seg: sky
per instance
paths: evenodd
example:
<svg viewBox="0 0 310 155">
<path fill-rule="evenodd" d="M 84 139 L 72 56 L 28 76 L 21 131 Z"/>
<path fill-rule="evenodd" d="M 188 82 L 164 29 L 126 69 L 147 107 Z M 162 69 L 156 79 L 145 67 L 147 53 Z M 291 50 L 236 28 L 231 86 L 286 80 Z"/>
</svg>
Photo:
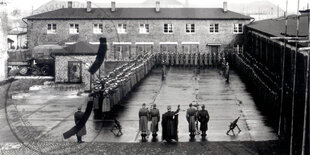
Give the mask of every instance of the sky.
<svg viewBox="0 0 310 155">
<path fill-rule="evenodd" d="M 9 7 L 11 8 L 15 8 L 23 10 L 29 10 L 38 8 L 38 7 L 47 2 L 51 0 L 0 0 L 7 2 Z M 214 4 L 218 6 L 218 7 L 222 7 L 222 4 L 224 0 L 189 0 L 189 3 L 196 4 Z M 298 12 L 297 11 L 297 0 L 288 0 L 288 8 L 289 12 L 294 13 Z M 284 10 L 285 10 L 285 6 L 286 0 L 267 0 L 277 5 Z M 247 3 L 255 1 L 259 1 L 257 0 L 226 0 L 228 4 L 228 10 L 229 8 L 229 3 Z M 144 1 L 145 0 L 113 0 L 117 3 L 140 3 Z M 307 3 L 310 3 L 310 0 L 300 0 L 300 9 L 306 9 Z M 109 3 L 112 1 L 110 0 L 90 0 L 93 3 L 99 2 L 102 3 Z M 71 0 L 74 1 L 78 1 L 85 2 L 89 0 L 73 0 Z M 177 0 L 184 3 L 186 1 L 184 0 Z"/>
</svg>

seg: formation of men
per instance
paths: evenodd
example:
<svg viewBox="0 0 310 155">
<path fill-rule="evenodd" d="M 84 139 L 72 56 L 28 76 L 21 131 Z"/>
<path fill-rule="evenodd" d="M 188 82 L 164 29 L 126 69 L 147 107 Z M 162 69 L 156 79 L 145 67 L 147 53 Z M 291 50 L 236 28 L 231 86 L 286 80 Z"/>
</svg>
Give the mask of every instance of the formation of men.
<svg viewBox="0 0 310 155">
<path fill-rule="evenodd" d="M 100 117 L 112 110 L 114 106 L 122 102 L 139 83 L 151 70 L 156 65 L 162 65 L 162 79 L 165 79 L 166 73 L 166 66 L 192 66 L 201 67 L 210 66 L 222 68 L 223 75 L 229 83 L 229 66 L 223 55 L 207 53 L 160 53 L 141 55 L 135 60 L 124 64 L 116 68 L 104 77 L 94 83 L 93 93 L 94 91 L 94 109 L 95 115 Z M 156 139 L 160 118 L 160 113 L 155 104 L 149 110 L 144 103 L 139 112 L 139 129 L 144 142 L 150 131 L 154 139 Z M 194 137 L 198 129 L 198 122 L 200 122 L 200 131 L 202 132 L 201 136 L 205 138 L 208 127 L 209 115 L 204 105 L 201 106 L 202 110 L 195 109 L 191 103 L 186 113 L 186 117 L 189 124 L 189 129 L 190 137 Z M 171 111 L 171 106 L 167 106 L 167 112 L 162 115 L 162 139 L 168 142 L 174 139 L 174 140 L 178 141 L 177 133 L 179 105 L 177 111 Z M 151 124 L 150 130 L 148 127 L 149 120 Z"/>
<path fill-rule="evenodd" d="M 114 106 L 121 103 L 130 93 L 141 81 L 141 80 L 147 76 L 155 64 L 155 57 L 150 54 L 138 58 L 134 61 L 124 64 L 116 68 L 104 77 L 94 83 L 93 93 L 94 95 L 94 108 L 95 116 L 100 117 L 104 114 L 111 111 Z"/>
<path fill-rule="evenodd" d="M 156 108 L 156 104 L 154 104 L 150 111 L 146 108 L 146 104 L 144 102 L 142 106 L 142 107 L 139 111 L 139 131 L 141 132 L 142 140 L 143 141 L 145 141 L 147 136 L 148 130 L 148 120 L 151 121 L 151 126 L 150 131 L 151 129 L 153 139 L 156 139 L 157 134 L 158 130 L 158 126 L 160 119 L 160 113 L 158 109 Z M 177 137 L 178 129 L 178 113 L 180 110 L 180 105 L 178 105 L 178 107 L 176 111 L 172 111 L 170 106 L 171 105 L 167 106 L 167 112 L 162 115 L 162 139 L 167 141 L 168 142 L 172 142 L 170 141 L 174 140 L 178 141 L 178 135 Z M 189 129 L 190 135 L 192 138 L 195 136 L 196 126 L 196 121 L 200 121 L 200 129 L 202 133 L 202 135 L 203 139 L 206 135 L 206 131 L 208 130 L 209 114 L 204 105 L 202 105 L 202 109 L 201 110 L 197 110 L 192 106 L 194 105 L 190 104 L 188 109 L 187 110 L 186 117 L 189 124 Z"/>
<path fill-rule="evenodd" d="M 223 60 L 225 56 L 224 54 L 212 53 L 187 53 L 171 52 L 173 53 L 165 52 L 160 52 L 155 54 L 156 60 L 156 64 L 174 66 L 191 66 L 210 67 L 217 67 L 221 65 L 221 60 Z"/>
</svg>

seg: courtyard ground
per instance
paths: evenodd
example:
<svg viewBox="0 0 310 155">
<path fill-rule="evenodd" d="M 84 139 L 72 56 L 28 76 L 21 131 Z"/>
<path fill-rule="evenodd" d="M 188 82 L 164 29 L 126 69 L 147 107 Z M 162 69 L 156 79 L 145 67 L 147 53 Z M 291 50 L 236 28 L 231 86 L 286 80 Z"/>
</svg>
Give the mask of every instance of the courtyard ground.
<svg viewBox="0 0 310 155">
<path fill-rule="evenodd" d="M 44 153 L 70 153 L 77 152 L 91 154 L 97 154 L 101 153 L 112 154 L 156 154 L 160 153 L 175 154 L 210 154 L 283 154 L 285 149 L 280 144 L 277 140 L 277 137 L 273 130 L 265 124 L 265 119 L 256 108 L 255 104 L 250 94 L 246 91 L 246 87 L 235 73 L 231 72 L 230 84 L 226 83 L 217 70 L 211 69 L 200 70 L 200 74 L 195 74 L 192 69 L 171 67 L 168 72 L 166 81 L 161 81 L 161 72 L 160 68 L 154 69 L 151 73 L 130 96 L 110 117 L 104 120 L 96 120 L 91 116 L 87 124 L 87 135 L 82 139 L 86 142 L 82 144 L 75 144 L 76 137 L 72 137 L 67 140 L 63 140 L 62 133 L 74 126 L 73 115 L 79 105 L 84 105 L 83 109 L 85 109 L 87 95 L 77 96 L 77 90 L 61 90 L 53 88 L 46 88 L 41 90 L 25 92 L 14 96 L 12 100 L 8 100 L 7 113 L 5 113 L 5 108 L 0 108 L 0 122 L 5 125 L 0 126 L 0 142 L 2 153 L 23 154 L 23 152 Z M 168 144 L 161 141 L 160 129 L 157 142 L 152 142 L 142 143 L 138 130 L 138 111 L 143 102 L 149 105 L 156 103 L 161 113 L 166 112 L 167 105 L 172 105 L 173 111 L 180 103 L 181 109 L 179 116 L 179 143 Z M 204 104 L 210 115 L 209 129 L 206 141 L 201 140 L 199 135 L 196 136 L 194 141 L 189 141 L 188 124 L 185 117 L 186 110 L 190 102 Z M 228 128 L 229 123 L 240 116 L 238 124 L 242 132 L 236 136 L 228 136 L 225 134 Z M 123 127 L 123 135 L 119 137 L 110 132 L 113 117 L 118 119 Z M 8 84 L 1 86 L 1 98 L 8 86 Z M 3 97 L 0 105 L 4 105 Z"/>
</svg>

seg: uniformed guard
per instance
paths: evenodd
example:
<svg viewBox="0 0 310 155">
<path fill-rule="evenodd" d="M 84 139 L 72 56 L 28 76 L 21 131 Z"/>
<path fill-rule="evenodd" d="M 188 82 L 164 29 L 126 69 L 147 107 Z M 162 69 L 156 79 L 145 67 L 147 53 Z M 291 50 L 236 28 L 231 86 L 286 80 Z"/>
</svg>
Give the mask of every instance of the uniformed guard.
<svg viewBox="0 0 310 155">
<path fill-rule="evenodd" d="M 190 53 L 190 66 L 194 66 L 195 53 Z"/>
<path fill-rule="evenodd" d="M 199 56 L 199 60 L 201 68 L 202 67 L 204 67 L 204 57 L 205 53 L 200 53 Z"/>
<path fill-rule="evenodd" d="M 176 60 L 176 65 L 177 67 L 180 63 L 180 57 L 179 52 L 176 52 L 176 58 L 175 56 Z"/>
<path fill-rule="evenodd" d="M 156 104 L 154 104 L 152 109 L 150 110 L 151 126 L 152 137 L 155 138 L 156 138 L 158 130 L 158 123 L 160 120 L 160 113 L 158 109 L 156 108 Z"/>
<path fill-rule="evenodd" d="M 105 90 L 103 94 L 102 108 L 102 112 L 106 113 L 104 112 L 110 112 L 111 108 L 110 99 L 109 90 Z"/>
<path fill-rule="evenodd" d="M 83 143 L 82 138 L 82 136 L 86 135 L 86 131 L 85 124 L 76 134 L 77 138 L 77 142 L 79 143 Z M 84 114 L 85 113 L 81 112 L 81 107 L 78 107 L 78 111 L 76 112 L 75 112 L 74 116 L 75 124 L 77 125 L 80 120 L 82 120 Z"/>
<path fill-rule="evenodd" d="M 179 56 L 180 60 L 180 65 L 183 66 L 184 64 L 184 54 L 182 53 L 178 54 L 181 56 Z"/>
<path fill-rule="evenodd" d="M 230 75 L 229 71 L 230 71 L 229 67 L 229 63 L 227 61 L 226 63 L 225 72 L 226 82 L 229 83 L 229 73 Z"/>
<path fill-rule="evenodd" d="M 166 59 L 165 58 L 165 53 L 161 52 L 161 60 L 160 64 L 163 65 L 164 64 Z"/>
<path fill-rule="evenodd" d="M 163 65 L 162 68 L 162 80 L 165 80 L 166 74 L 166 65 Z"/>
<path fill-rule="evenodd" d="M 170 53 L 167 52 L 166 55 L 166 61 L 165 61 L 167 66 L 169 66 L 170 62 Z"/>
<path fill-rule="evenodd" d="M 189 56 L 190 56 L 189 53 L 185 53 L 185 66 L 188 66 L 189 64 L 190 59 Z"/>
<path fill-rule="evenodd" d="M 190 137 L 194 137 L 195 135 L 196 127 L 195 129 L 196 115 L 196 110 L 197 109 L 193 108 L 193 106 L 191 102 L 188 109 L 187 108 L 186 118 L 189 124 L 189 127 Z"/>
<path fill-rule="evenodd" d="M 143 102 L 142 107 L 139 111 L 139 129 L 141 133 L 142 139 L 144 142 L 146 139 L 148 128 L 148 122 L 149 112 L 146 108 L 146 104 L 144 103 Z"/>
<path fill-rule="evenodd" d="M 198 120 L 200 123 L 200 130 L 202 131 L 202 135 L 200 136 L 205 137 L 206 135 L 206 131 L 208 130 L 208 126 L 209 118 L 210 120 L 209 114 L 207 110 L 205 110 L 205 105 L 202 105 L 202 111 L 201 109 L 198 113 Z"/>
<path fill-rule="evenodd" d="M 194 53 L 194 65 L 196 66 L 200 65 L 198 64 L 199 58 L 199 53 Z"/>
</svg>

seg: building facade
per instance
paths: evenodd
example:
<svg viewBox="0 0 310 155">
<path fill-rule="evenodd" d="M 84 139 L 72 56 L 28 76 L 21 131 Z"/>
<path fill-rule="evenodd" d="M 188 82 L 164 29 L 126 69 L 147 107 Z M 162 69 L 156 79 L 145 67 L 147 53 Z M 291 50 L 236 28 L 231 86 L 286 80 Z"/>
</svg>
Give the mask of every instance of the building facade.
<svg viewBox="0 0 310 155">
<path fill-rule="evenodd" d="M 139 54 L 145 52 L 203 52 L 207 53 L 212 51 L 219 52 L 232 50 L 235 44 L 242 44 L 243 25 L 250 23 L 251 18 L 228 10 L 225 8 L 160 8 L 158 4 L 155 8 L 115 8 L 115 3 L 112 2 L 111 8 L 91 8 L 91 3 L 87 2 L 87 8 L 69 8 L 65 8 L 36 15 L 27 17 L 29 46 L 30 51 L 35 52 L 34 47 L 45 44 L 56 44 L 64 46 L 81 41 L 86 41 L 92 44 L 98 44 L 99 37 L 106 37 L 108 41 L 107 61 L 120 61 L 133 59 Z"/>
</svg>

